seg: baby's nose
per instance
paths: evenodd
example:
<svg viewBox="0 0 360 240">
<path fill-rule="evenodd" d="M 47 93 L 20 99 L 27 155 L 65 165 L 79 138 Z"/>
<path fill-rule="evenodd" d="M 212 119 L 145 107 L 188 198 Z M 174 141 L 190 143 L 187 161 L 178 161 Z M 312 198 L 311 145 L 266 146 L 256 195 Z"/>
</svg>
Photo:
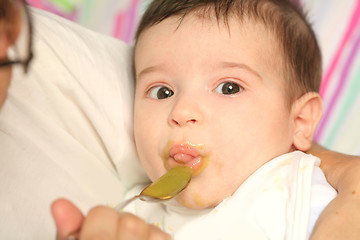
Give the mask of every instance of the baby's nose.
<svg viewBox="0 0 360 240">
<path fill-rule="evenodd" d="M 190 125 L 188 126 L 193 125 L 194 125 L 199 121 L 195 119 L 184 120 L 174 119 L 170 120 L 172 121 L 173 125 L 181 126 Z"/>
<path fill-rule="evenodd" d="M 200 106 L 199 102 L 193 99 L 187 98 L 181 98 L 183 99 L 178 99 L 174 105 L 169 117 L 169 124 L 172 126 L 177 126 L 181 127 L 186 126 L 195 126 L 200 124 L 203 120 L 203 114 L 202 109 Z"/>
</svg>

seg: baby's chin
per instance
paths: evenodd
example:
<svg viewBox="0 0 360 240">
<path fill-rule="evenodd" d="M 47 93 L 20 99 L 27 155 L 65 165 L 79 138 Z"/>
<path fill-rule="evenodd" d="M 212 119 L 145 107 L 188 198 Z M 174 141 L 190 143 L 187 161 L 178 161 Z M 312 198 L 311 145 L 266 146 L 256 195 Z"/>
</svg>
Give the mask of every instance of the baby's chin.
<svg viewBox="0 0 360 240">
<path fill-rule="evenodd" d="M 176 201 L 180 204 L 187 208 L 192 209 L 207 209 L 216 207 L 220 202 L 210 198 L 205 198 L 199 194 L 191 194 L 187 192 L 185 192 L 176 197 Z"/>
</svg>

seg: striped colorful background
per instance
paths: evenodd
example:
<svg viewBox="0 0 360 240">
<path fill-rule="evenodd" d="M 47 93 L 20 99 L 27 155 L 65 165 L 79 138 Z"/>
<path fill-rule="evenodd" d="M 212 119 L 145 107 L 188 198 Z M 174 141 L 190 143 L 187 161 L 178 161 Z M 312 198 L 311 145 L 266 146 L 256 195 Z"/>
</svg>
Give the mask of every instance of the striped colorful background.
<svg viewBox="0 0 360 240">
<path fill-rule="evenodd" d="M 331 149 L 347 153 L 360 155 L 360 48 L 360 0 L 295 0 L 308 11 L 310 19 L 318 36 L 323 52 L 324 62 L 323 66 L 324 74 L 320 93 L 324 101 L 323 118 L 319 125 L 315 138 L 318 142 Z M 126 42 L 131 43 L 138 20 L 150 0 L 27 0 L 32 6 L 50 11 L 92 29 L 118 38 Z"/>
</svg>

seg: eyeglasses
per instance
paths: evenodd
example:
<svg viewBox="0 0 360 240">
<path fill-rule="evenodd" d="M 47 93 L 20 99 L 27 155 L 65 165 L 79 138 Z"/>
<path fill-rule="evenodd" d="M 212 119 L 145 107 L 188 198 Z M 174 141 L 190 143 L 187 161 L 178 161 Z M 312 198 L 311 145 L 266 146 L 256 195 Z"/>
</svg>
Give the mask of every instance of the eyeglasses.
<svg viewBox="0 0 360 240">
<path fill-rule="evenodd" d="M 32 35 L 33 31 L 32 22 L 28 7 L 24 0 L 0 0 L 0 37 L 8 39 L 10 43 L 13 43 L 8 52 L 7 57 L 0 59 L 0 68 L 9 66 L 14 65 L 22 65 L 24 72 L 27 73 L 30 63 L 33 57 L 32 46 L 33 42 Z M 20 33 L 17 33 L 17 24 L 21 24 L 21 28 Z M 18 21 L 17 16 L 19 16 L 20 23 Z"/>
</svg>

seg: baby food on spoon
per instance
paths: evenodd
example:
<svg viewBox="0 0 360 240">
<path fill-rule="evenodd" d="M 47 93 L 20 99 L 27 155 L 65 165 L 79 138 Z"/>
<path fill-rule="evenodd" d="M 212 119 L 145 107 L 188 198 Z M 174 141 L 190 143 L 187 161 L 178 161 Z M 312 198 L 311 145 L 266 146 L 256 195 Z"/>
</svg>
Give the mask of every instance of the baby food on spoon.
<svg viewBox="0 0 360 240">
<path fill-rule="evenodd" d="M 147 198 L 145 197 L 150 197 L 154 199 L 158 199 L 165 200 L 170 199 L 175 196 L 179 194 L 183 190 L 184 190 L 189 183 L 191 179 L 192 173 L 193 172 L 191 168 L 184 166 L 179 166 L 170 169 L 167 173 L 162 176 L 156 181 L 151 184 L 143 190 L 140 194 L 141 195 L 140 199 Z"/>
<path fill-rule="evenodd" d="M 156 201 L 167 200 L 172 198 L 176 196 L 187 187 L 191 179 L 192 174 L 193 170 L 191 168 L 184 166 L 179 166 L 172 168 L 165 174 L 159 178 L 159 179 L 148 186 L 139 194 L 117 205 L 115 208 L 117 211 L 121 211 L 125 207 L 131 202 L 136 199 L 139 198 L 144 201 Z"/>
</svg>

